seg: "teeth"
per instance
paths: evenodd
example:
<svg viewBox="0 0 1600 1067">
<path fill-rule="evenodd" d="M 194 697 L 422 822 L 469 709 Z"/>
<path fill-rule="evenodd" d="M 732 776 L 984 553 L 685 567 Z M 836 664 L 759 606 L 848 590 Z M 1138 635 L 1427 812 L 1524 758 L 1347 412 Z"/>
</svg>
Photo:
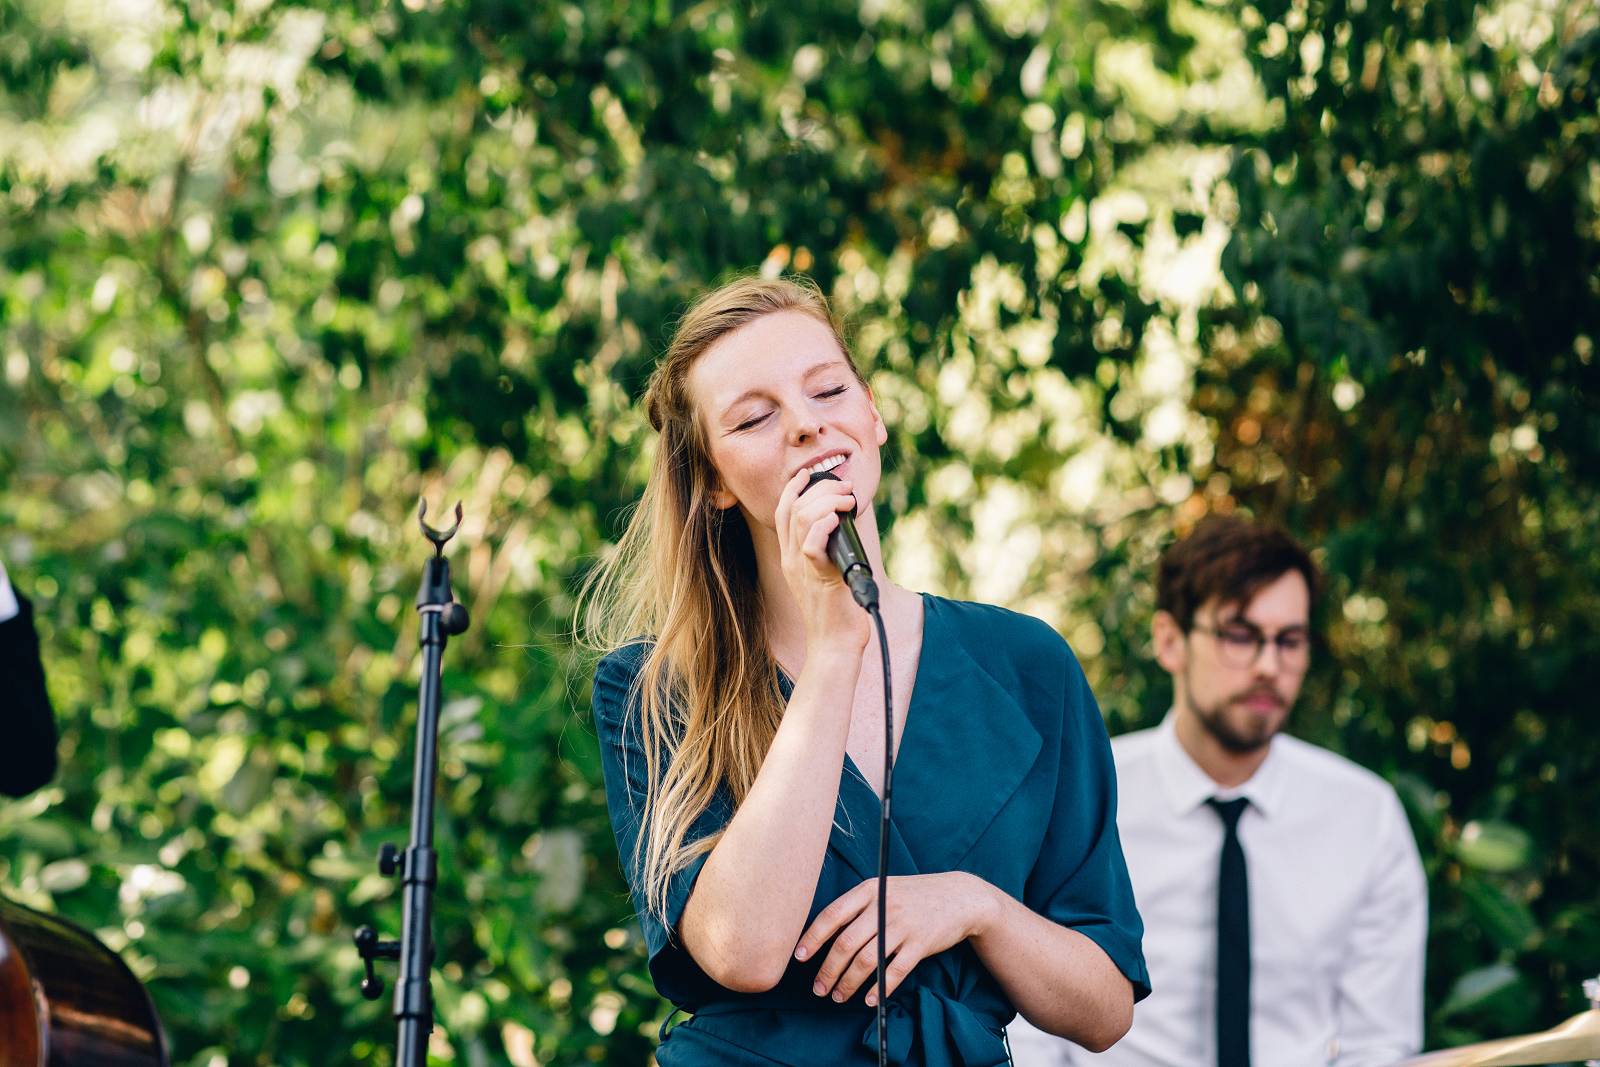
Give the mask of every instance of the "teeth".
<svg viewBox="0 0 1600 1067">
<path fill-rule="evenodd" d="M 841 464 L 846 458 L 842 453 L 828 458 L 806 469 L 807 474 L 813 474 L 818 472 L 831 470 Z"/>
</svg>

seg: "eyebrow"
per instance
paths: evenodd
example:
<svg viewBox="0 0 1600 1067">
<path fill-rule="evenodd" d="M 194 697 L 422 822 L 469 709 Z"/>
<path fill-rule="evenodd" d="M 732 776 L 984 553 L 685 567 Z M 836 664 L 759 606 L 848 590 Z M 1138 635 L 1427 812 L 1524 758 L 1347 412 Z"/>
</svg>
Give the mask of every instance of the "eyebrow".
<svg viewBox="0 0 1600 1067">
<path fill-rule="evenodd" d="M 731 415 L 734 408 L 748 400 L 764 395 L 764 390 L 757 388 L 752 388 L 742 393 L 724 407 L 720 418 L 726 419 Z M 845 361 L 839 357 L 833 357 L 814 364 L 802 373 L 802 379 L 809 378 L 820 371 L 845 365 Z"/>
</svg>

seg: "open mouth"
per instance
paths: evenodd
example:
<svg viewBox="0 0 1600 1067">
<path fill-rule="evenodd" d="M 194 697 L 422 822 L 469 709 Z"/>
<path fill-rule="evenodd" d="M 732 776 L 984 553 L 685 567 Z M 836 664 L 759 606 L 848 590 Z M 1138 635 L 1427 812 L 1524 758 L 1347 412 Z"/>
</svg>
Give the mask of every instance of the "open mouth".
<svg viewBox="0 0 1600 1067">
<path fill-rule="evenodd" d="M 815 464 L 802 469 L 808 476 L 818 473 L 832 470 L 847 460 L 847 455 L 840 453 L 826 458 Z"/>
</svg>

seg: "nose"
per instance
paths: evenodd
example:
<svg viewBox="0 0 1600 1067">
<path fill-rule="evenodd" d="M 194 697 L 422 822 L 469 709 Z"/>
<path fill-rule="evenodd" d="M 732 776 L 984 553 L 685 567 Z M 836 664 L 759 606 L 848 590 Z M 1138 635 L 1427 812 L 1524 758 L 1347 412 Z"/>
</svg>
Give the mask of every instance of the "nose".
<svg viewBox="0 0 1600 1067">
<path fill-rule="evenodd" d="M 1281 659 L 1281 653 L 1275 640 L 1265 640 L 1262 645 L 1254 665 L 1256 673 L 1261 676 L 1274 677 L 1279 673 L 1282 666 Z"/>
<path fill-rule="evenodd" d="M 798 446 L 806 445 L 821 434 L 821 426 L 819 420 L 811 413 L 803 410 L 799 410 L 789 416 L 788 427 L 788 435 L 791 444 Z"/>
</svg>

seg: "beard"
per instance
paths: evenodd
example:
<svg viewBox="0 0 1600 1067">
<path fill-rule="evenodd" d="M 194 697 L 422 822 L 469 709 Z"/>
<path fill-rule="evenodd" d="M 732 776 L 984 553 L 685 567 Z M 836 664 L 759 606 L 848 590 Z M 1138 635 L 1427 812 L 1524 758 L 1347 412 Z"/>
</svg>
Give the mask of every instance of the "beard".
<svg viewBox="0 0 1600 1067">
<path fill-rule="evenodd" d="M 1235 754 L 1247 754 L 1263 749 L 1282 728 L 1286 720 L 1287 702 L 1274 686 L 1260 683 L 1234 695 L 1209 704 L 1202 704 L 1194 699 L 1192 685 L 1188 687 L 1190 694 L 1190 706 L 1198 721 L 1223 749 Z M 1260 695 L 1272 696 L 1285 711 L 1273 719 L 1249 713 L 1242 722 L 1231 719 L 1226 712 L 1235 704 Z"/>
</svg>

